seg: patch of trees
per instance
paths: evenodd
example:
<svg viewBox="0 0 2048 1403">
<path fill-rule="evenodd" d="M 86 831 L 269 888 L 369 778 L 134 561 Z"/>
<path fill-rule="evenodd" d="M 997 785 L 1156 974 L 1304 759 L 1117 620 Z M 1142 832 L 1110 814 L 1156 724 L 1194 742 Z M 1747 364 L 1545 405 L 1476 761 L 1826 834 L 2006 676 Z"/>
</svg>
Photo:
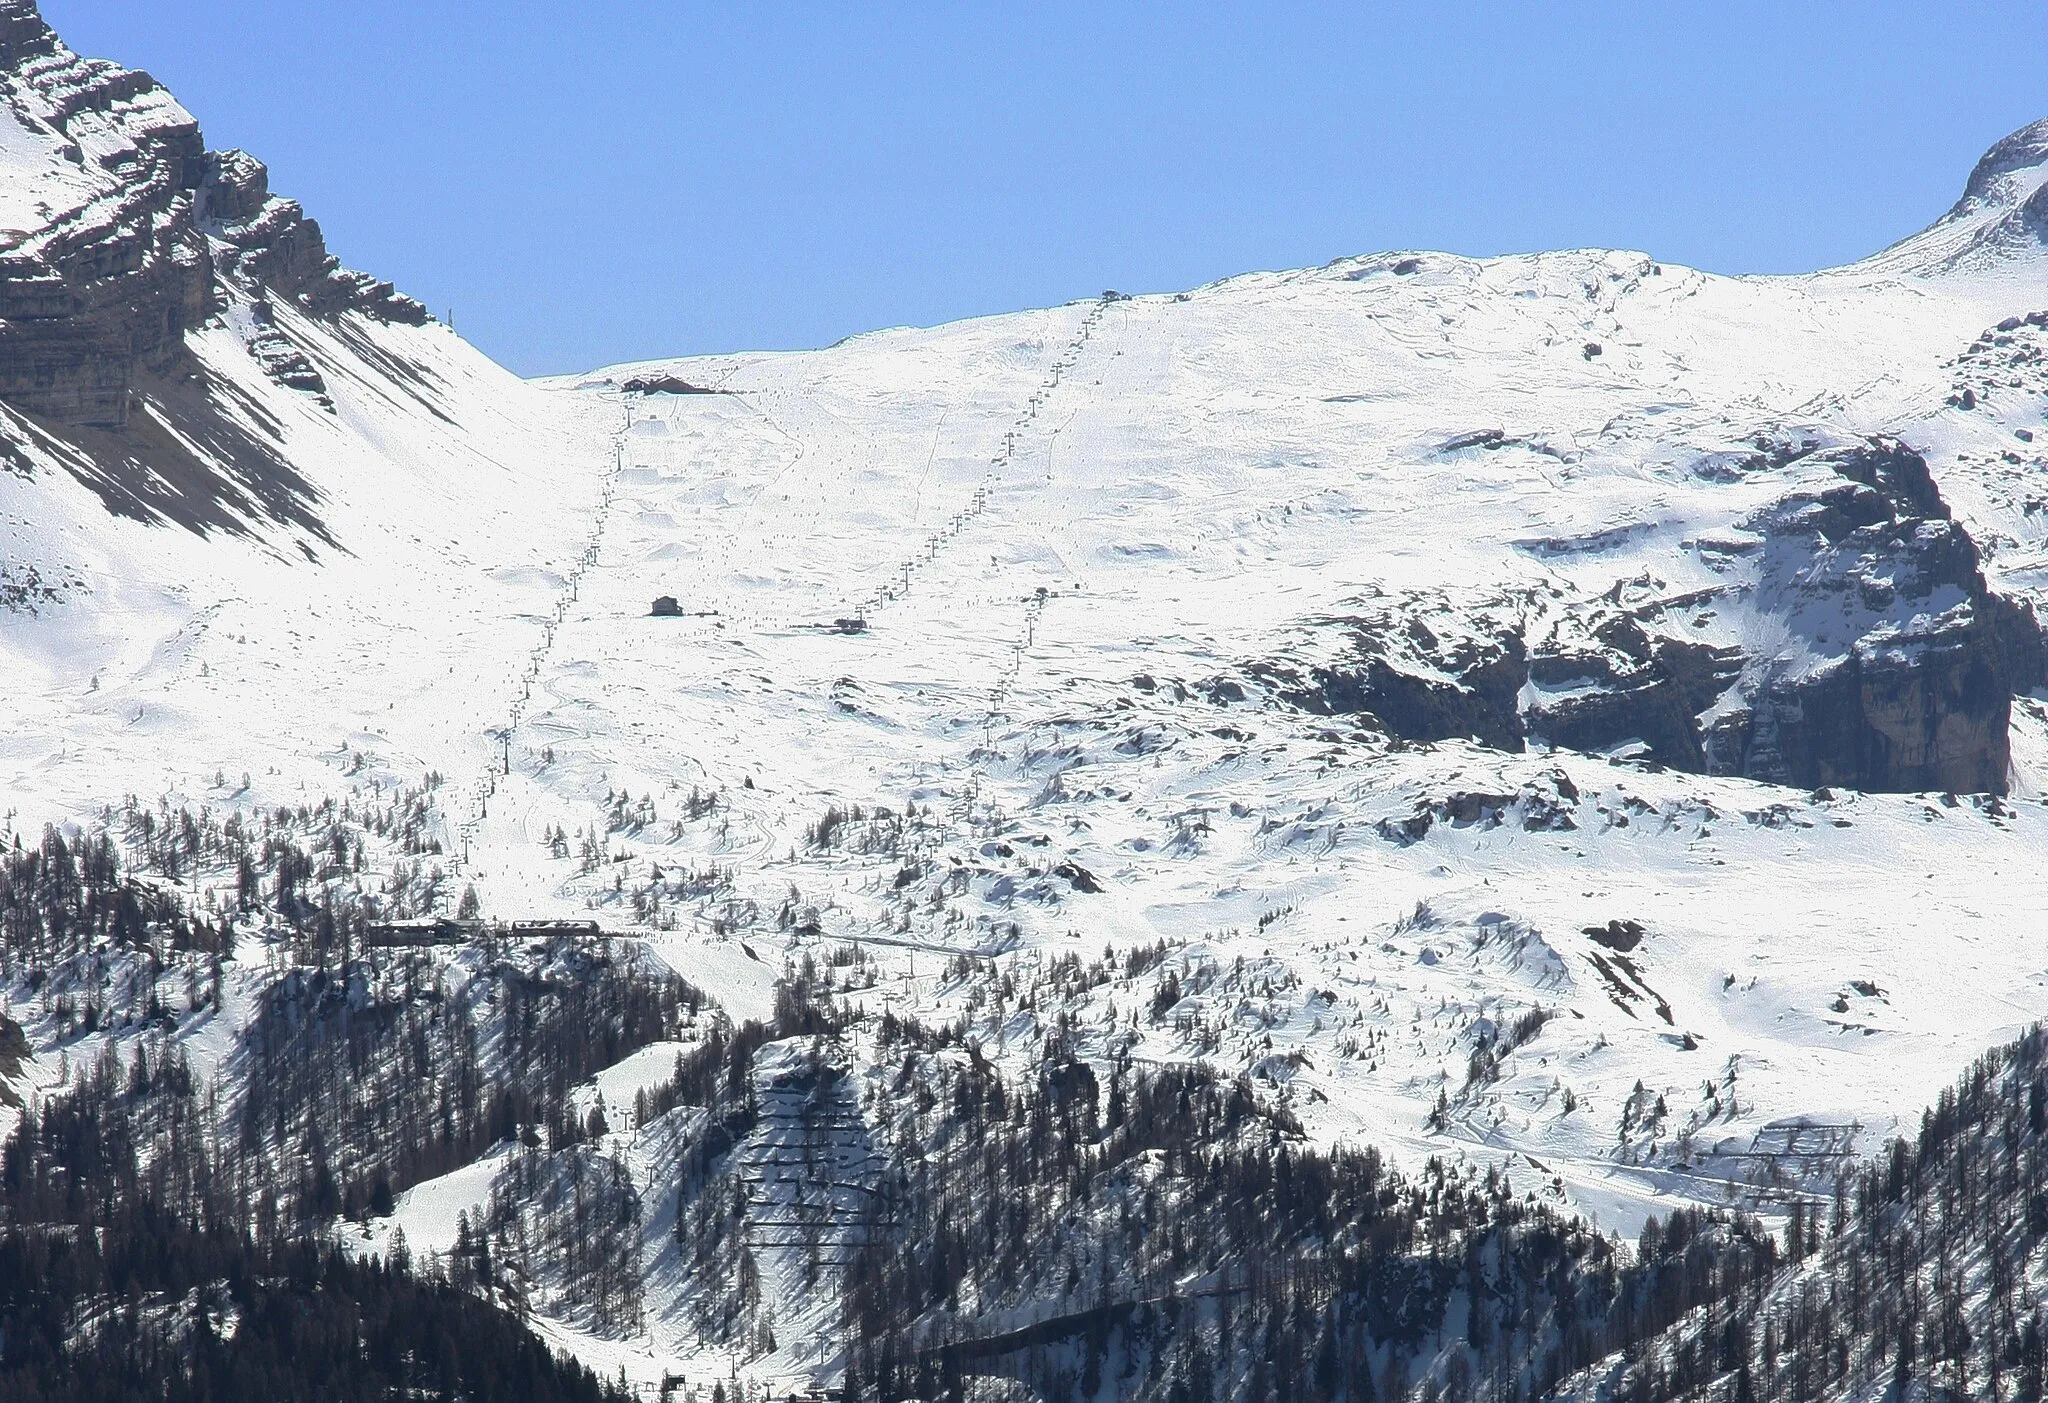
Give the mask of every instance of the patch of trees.
<svg viewBox="0 0 2048 1403">
<path fill-rule="evenodd" d="M 373 950 L 337 969 L 290 968 L 266 989 L 220 1084 L 196 1078 L 173 1029 L 104 1042 L 66 1090 L 26 1110 L 0 1162 L 0 1242 L 18 1226 L 32 1236 L 87 1232 L 103 1240 L 142 1204 L 179 1231 L 241 1241 L 252 1263 L 267 1264 L 319 1238 L 332 1216 L 385 1213 L 409 1184 L 456 1168 L 508 1139 L 525 1146 L 498 1198 L 533 1208 L 474 1223 L 445 1265 L 429 1264 L 432 1290 L 484 1298 L 448 1311 L 524 1310 L 533 1285 L 582 1312 L 587 1324 L 612 1333 L 639 1323 L 639 1199 L 621 1166 L 583 1143 L 606 1132 L 600 1117 L 577 1118 L 571 1091 L 591 1075 L 656 1040 L 683 1038 L 707 1014 L 704 994 L 658 967 L 630 943 L 561 938 L 506 946 L 485 939 L 455 955 L 424 949 Z M 77 1312 L 122 1311 L 139 1333 L 121 1336 L 122 1368 L 142 1379 L 161 1369 L 171 1397 L 237 1396 L 179 1389 L 172 1353 L 192 1354 L 192 1326 L 154 1286 L 133 1310 L 88 1292 Z M 446 1349 L 408 1355 L 400 1381 L 364 1385 L 370 1396 L 570 1396 L 523 1368 L 497 1393 L 493 1363 L 449 1392 Z M 280 1383 L 267 1397 L 355 1397 Z M 0 1318 L 0 1366 L 14 1358 L 16 1334 Z M 123 1397 L 118 1379 L 86 1373 L 112 1391 L 96 1396 Z M 152 965 L 132 953 L 122 958 L 149 978 Z M 186 1271 L 179 1286 L 214 1286 Z M 495 1360 L 516 1354 L 490 1345 Z"/>
<path fill-rule="evenodd" d="M 638 1324 L 640 1203 L 622 1166 L 585 1143 L 605 1133 L 601 1118 L 577 1116 L 573 1088 L 653 1041 L 697 1036 L 706 1017 L 731 1036 L 702 994 L 626 942 L 579 938 L 509 943 L 486 937 L 458 951 L 363 946 L 364 922 L 440 901 L 422 800 L 367 805 L 352 802 L 218 817 L 127 806 L 85 832 L 46 830 L 41 843 L 0 846 L 0 975 L 48 1012 L 57 1038 L 118 1032 L 71 1068 L 71 1085 L 26 1111 L 0 1160 L 0 1350 L 0 1398 L 609 1397 L 493 1307 L 525 1308 L 529 1283 L 543 1283 L 602 1331 Z M 468 1225 L 458 1250 L 417 1277 L 401 1248 L 388 1266 L 350 1264 L 316 1247 L 332 1217 L 385 1213 L 407 1186 L 454 1169 L 511 1140 L 528 1175 L 500 1194 L 534 1209 Z M 222 959 L 258 929 L 286 966 L 268 974 L 217 1083 L 196 1077 L 179 1040 L 186 1014 L 223 1008 Z M 386 877 L 365 872 L 365 843 L 404 845 Z M 48 1244 L 90 1242 L 106 1261 L 82 1272 Z M 24 1324 L 5 1288 L 17 1284 L 44 1314 Z M 188 989 L 173 997 L 164 976 L 182 964 Z M 250 1326 L 266 1310 L 276 1329 Z"/>
<path fill-rule="evenodd" d="M 652 1042 L 680 1038 L 695 1027 L 707 1000 L 701 991 L 639 957 L 634 947 L 587 940 L 558 939 L 526 947 L 481 943 L 450 967 L 425 950 L 370 951 L 334 976 L 320 969 L 293 972 L 268 991 L 242 1042 L 247 1054 L 238 1127 L 241 1152 L 292 1187 L 290 1197 L 301 1220 L 360 1215 L 416 1183 L 469 1163 L 494 1144 L 518 1137 L 559 1150 L 583 1141 L 590 1129 L 575 1113 L 570 1092 L 577 1084 Z"/>
<path fill-rule="evenodd" d="M 238 927 L 261 921 L 295 959 L 262 994 L 231 1065 L 233 1094 L 212 1098 L 209 1123 L 194 1134 L 218 1138 L 241 1180 L 266 1185 L 273 1211 L 299 1223 L 378 1210 L 409 1185 L 459 1167 L 501 1140 L 520 1134 L 561 1147 L 586 1135 L 570 1106 L 569 1088 L 642 1047 L 694 1027 L 705 996 L 625 947 L 598 940 L 511 947 L 487 940 L 449 962 L 439 952 L 362 947 L 363 921 L 387 908 L 359 891 L 366 834 L 421 846 L 427 791 L 269 812 L 154 811 L 131 803 L 83 833 L 46 829 L 39 844 L 0 847 L 0 976 L 44 1006 L 60 1041 L 95 1033 L 173 1035 L 187 1015 L 224 1005 L 223 960 L 234 953 Z M 168 881 L 204 870 L 232 876 L 196 897 Z M 183 989 L 168 991 L 164 974 L 184 966 Z"/>
<path fill-rule="evenodd" d="M 1616 1403 L 1660 1403 L 1680 1399 L 1803 1402 L 1849 1396 L 1936 1397 L 2040 1403 L 2048 1370 L 2048 1320 L 2038 1285 L 2048 1264 L 2048 1037 L 2038 1025 L 2013 1044 L 1986 1054 L 1924 1114 L 1917 1136 L 1893 1140 L 1885 1152 L 1842 1178 L 1832 1194 L 1793 1203 L 1785 1235 L 1787 1260 L 1776 1273 L 1719 1296 L 1700 1316 L 1613 1361 L 1605 1383 Z M 1671 1226 L 1651 1224 L 1641 1247 L 1646 1260 L 1668 1255 Z"/>
<path fill-rule="evenodd" d="M 0 1155 L 0 1402 L 172 1399 L 180 1403 L 259 1398 L 354 1400 L 423 1397 L 604 1403 L 619 1397 L 579 1367 L 562 1361 L 510 1316 L 440 1280 L 414 1277 L 406 1261 L 357 1263 L 310 1237 L 284 1232 L 270 1189 L 209 1149 L 210 1095 L 197 1087 L 176 1045 L 138 1049 L 126 1064 L 109 1048 L 73 1090 L 27 1110 Z"/>
<path fill-rule="evenodd" d="M 232 933 L 222 934 L 217 923 L 196 921 L 178 897 L 125 875 L 114 843 L 104 831 L 67 837 L 55 828 L 46 828 L 39 843 L 25 847 L 18 834 L 0 855 L 0 971 L 43 968 L 105 943 L 138 947 L 155 932 L 175 944 L 218 947 L 232 944 Z"/>
<path fill-rule="evenodd" d="M 334 968 L 356 955 L 367 922 L 431 913 L 446 895 L 430 785 L 291 808 L 232 810 L 150 808 L 135 801 L 104 811 L 90 829 L 68 832 L 49 826 L 32 845 L 15 832 L 0 845 L 0 974 L 34 973 L 97 949 L 148 949 L 157 956 L 186 950 L 224 957 L 234 954 L 239 936 L 254 924 L 289 932 L 296 962 Z"/>
<path fill-rule="evenodd" d="M 1432 1162 L 1413 1179 L 1390 1170 L 1371 1149 L 1317 1149 L 1287 1116 L 1263 1104 L 1247 1081 L 1188 1066 L 1152 1070 L 1115 1062 L 1104 1076 L 1052 1039 L 1034 1077 L 1020 1084 L 999 1074 L 975 1047 L 925 1033 L 898 1042 L 898 1075 L 879 1104 L 893 1161 L 867 1242 L 846 1273 L 853 1398 L 956 1397 L 971 1373 L 1019 1376 L 1045 1399 L 1225 1400 L 1534 1399 L 1609 1352 L 1648 1338 L 1700 1304 L 1725 1299 L 1774 1270 L 1778 1246 L 1755 1220 L 1712 1213 L 1677 1214 L 1641 1263 L 1584 1223 L 1517 1192 L 1505 1176 Z"/>
<path fill-rule="evenodd" d="M 473 951 L 474 965 L 453 971 L 422 950 L 375 951 L 350 965 L 344 978 L 316 970 L 291 970 L 268 989 L 229 1066 L 234 1086 L 197 1085 L 175 1036 L 147 1033 L 120 1054 L 111 1040 L 75 1078 L 76 1095 L 53 1098 L 24 1122 L 20 1133 L 41 1139 L 46 1154 L 23 1162 L 59 1166 L 58 1181 L 73 1195 L 95 1176 L 62 1166 L 137 1164 L 155 1200 L 195 1218 L 251 1216 L 272 1231 L 306 1230 L 329 1218 L 389 1211 L 391 1199 L 413 1184 L 466 1165 L 495 1144 L 516 1138 L 559 1150 L 583 1142 L 593 1128 L 574 1113 L 572 1088 L 650 1042 L 682 1037 L 705 1007 L 701 991 L 606 943 L 563 939 L 505 952 Z"/>
<path fill-rule="evenodd" d="M 642 1299 L 640 1264 L 642 1202 L 624 1165 L 587 1144 L 549 1153 L 533 1151 L 516 1155 L 493 1186 L 489 1207 L 474 1226 L 462 1223 L 449 1271 L 457 1285 L 489 1294 L 501 1292 L 522 1310 L 531 1310 L 535 1293 L 545 1289 L 550 1305 L 565 1308 L 596 1333 L 614 1336 L 640 1328 Z"/>
<path fill-rule="evenodd" d="M 74 1223 L 12 1220 L 0 1227 L 0 1403 L 210 1403 L 272 1398 L 341 1403 L 399 1398 L 462 1398 L 481 1403 L 611 1403 L 624 1398 L 577 1364 L 559 1358 L 512 1317 L 442 1282 L 421 1280 L 386 1264 L 357 1262 L 310 1241 L 260 1247 L 232 1229 L 194 1229 L 144 1202 L 124 1203 L 88 1233 Z"/>
</svg>

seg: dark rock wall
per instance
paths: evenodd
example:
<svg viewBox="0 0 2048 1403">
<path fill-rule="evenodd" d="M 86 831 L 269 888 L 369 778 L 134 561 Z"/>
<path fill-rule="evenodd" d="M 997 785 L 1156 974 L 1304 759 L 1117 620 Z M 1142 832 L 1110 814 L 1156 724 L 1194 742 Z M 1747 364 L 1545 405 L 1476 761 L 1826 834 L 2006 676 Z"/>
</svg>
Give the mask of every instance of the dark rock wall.
<svg viewBox="0 0 2048 1403">
<path fill-rule="evenodd" d="M 1704 771 L 1706 761 L 1699 718 L 1741 673 L 1741 656 L 1733 651 L 1652 633 L 1633 617 L 1621 613 L 1592 630 L 1601 651 L 1552 651 L 1539 654 L 1531 663 L 1530 679 L 1542 688 L 1573 689 L 1565 698 L 1529 710 L 1525 718 L 1531 732 L 1547 742 L 1569 749 L 1601 752 L 1634 740 L 1646 746 L 1646 759 L 1683 770 Z"/>
<path fill-rule="evenodd" d="M 1792 455 L 1834 477 L 1789 493 L 1748 524 L 1763 540 L 1759 577 L 1749 606 L 1780 624 L 1791 644 L 1766 658 L 1684 636 L 1683 620 L 1706 601 L 1696 596 L 1625 609 L 1614 596 L 1569 609 L 1570 631 L 1531 646 L 1499 607 L 1468 612 L 1438 597 L 1399 599 L 1367 616 L 1319 621 L 1346 634 L 1348 660 L 1309 666 L 1267 660 L 1244 669 L 1277 700 L 1318 716 L 1369 716 L 1393 736 L 1418 743 L 1468 738 L 1502 750 L 1521 751 L 1528 740 L 1591 753 L 1624 749 L 1677 770 L 1739 776 L 1808 788 L 1839 786 L 1879 792 L 2003 792 L 2008 784 L 2011 699 L 2048 681 L 2042 632 L 2031 607 L 1988 590 L 1975 544 L 1952 516 L 1923 457 L 1891 439 Z M 1465 632 L 1440 638 L 1453 620 Z"/>
<path fill-rule="evenodd" d="M 240 153 L 209 154 L 196 125 L 147 74 L 71 54 L 47 27 L 31 0 L 0 0 L 0 95 L 24 126 L 65 140 L 85 124 L 98 134 L 117 132 L 124 149 L 97 162 L 104 192 L 0 253 L 0 400 L 59 426 L 125 429 L 139 376 L 180 377 L 193 368 L 183 338 L 223 305 L 228 281 L 291 299 L 318 316 L 354 309 L 418 325 L 425 310 L 385 285 L 341 269 L 297 204 L 270 197 L 262 164 Z M 84 167 L 86 158 L 73 140 L 63 156 Z"/>
<path fill-rule="evenodd" d="M 1520 638 L 1510 638 L 1497 655 L 1476 661 L 1453 681 L 1421 676 L 1398 669 L 1381 658 L 1364 658 L 1354 667 L 1321 667 L 1312 669 L 1307 679 L 1282 689 L 1281 699 L 1318 715 L 1372 714 L 1393 734 L 1416 742 L 1468 738 L 1498 749 L 1520 751 L 1525 743 L 1516 701 L 1528 668 Z"/>
<path fill-rule="evenodd" d="M 1527 652 L 1520 626 L 1495 605 L 1462 614 L 1439 596 L 1381 602 L 1367 614 L 1317 620 L 1316 628 L 1337 632 L 1345 643 L 1340 660 L 1306 665 L 1269 659 L 1247 665 L 1245 672 L 1284 704 L 1321 716 L 1371 715 L 1392 735 L 1415 741 L 1473 739 L 1497 749 L 1520 751 L 1525 743 L 1518 696 L 1528 677 Z"/>
<path fill-rule="evenodd" d="M 1744 708 L 1731 710 L 1708 743 L 1708 769 L 1801 786 L 1842 785 L 1874 791 L 2004 792 L 2008 782 L 2011 698 L 2043 682 L 2042 638 L 2031 606 L 1995 595 L 1986 587 L 1974 541 L 1950 517 L 1923 459 L 1892 441 L 1823 456 L 1853 488 L 1790 495 L 1754 524 L 1767 537 L 1761 601 L 1790 620 L 1818 659 L 1793 666 L 1765 663 L 1743 682 Z M 1814 635 L 1821 628 L 1850 631 L 1854 640 L 1829 652 Z"/>
<path fill-rule="evenodd" d="M 327 318 L 352 309 L 393 322 L 422 326 L 429 318 L 422 305 L 394 291 L 392 285 L 343 268 L 327 248 L 318 222 L 307 217 L 299 203 L 274 196 L 269 190 L 267 167 L 244 151 L 229 151 L 205 156 L 206 175 L 200 191 L 200 225 L 214 241 L 222 271 L 246 284 L 294 301 L 311 314 Z"/>
<path fill-rule="evenodd" d="M 1923 458 L 1895 441 L 1883 439 L 1807 454 L 1807 465 L 1828 468 L 1840 482 L 1791 492 L 1749 524 L 1766 538 L 1754 607 L 1783 624 L 1793 644 L 1779 656 L 1760 659 L 1662 634 L 1624 613 L 1593 627 L 1588 646 L 1536 653 L 1531 680 L 1561 695 L 1530 707 L 1525 717 L 1532 735 L 1553 744 L 1592 752 L 1639 741 L 1652 760 L 1688 771 L 1734 775 L 1808 788 L 1831 785 L 1881 792 L 2003 792 L 2008 783 L 2010 699 L 2044 681 L 2043 640 L 2031 606 L 1996 596 L 1985 585 L 1975 544 L 1952 517 Z"/>
<path fill-rule="evenodd" d="M 212 266 L 205 243 L 189 226 L 194 187 L 200 176 L 203 142 L 197 126 L 170 103 L 139 101 L 160 91 L 149 75 L 78 58 L 62 47 L 29 0 L 0 0 L 0 95 L 26 127 L 67 138 L 72 123 L 122 126 L 130 147 L 118 160 L 103 160 L 104 194 L 28 236 L 0 258 L 0 399 L 62 424 L 118 427 L 126 423 L 130 390 L 137 368 L 174 370 L 183 358 L 183 331 L 210 315 Z M 82 167 L 86 160 L 74 142 L 64 154 Z"/>
</svg>

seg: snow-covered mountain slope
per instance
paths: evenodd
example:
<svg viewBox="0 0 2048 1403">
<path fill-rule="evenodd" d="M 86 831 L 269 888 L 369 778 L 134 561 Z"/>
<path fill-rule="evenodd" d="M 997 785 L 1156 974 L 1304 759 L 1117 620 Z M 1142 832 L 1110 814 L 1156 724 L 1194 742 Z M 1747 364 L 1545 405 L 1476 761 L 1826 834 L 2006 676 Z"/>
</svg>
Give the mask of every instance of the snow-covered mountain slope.
<svg viewBox="0 0 2048 1403">
<path fill-rule="evenodd" d="M 217 801 L 241 789 L 283 799 L 332 775 L 317 755 L 373 735 L 409 697 L 452 678 L 512 672 L 531 643 L 514 618 L 547 611 L 589 528 L 611 457 L 604 435 L 503 372 L 386 285 L 340 269 L 296 204 L 270 195 L 262 165 L 239 152 L 205 153 L 197 126 L 149 76 L 72 55 L 23 0 L 0 5 L 0 177 L 9 249 L 0 259 L 0 586 L 11 716 L 0 742 L 0 785 L 30 821 L 173 784 Z M 465 703 L 452 694 L 429 725 L 454 744 L 437 762 L 468 756 Z M 233 785 L 197 784 L 209 764 Z"/>
<path fill-rule="evenodd" d="M 853 1005 L 966 1026 L 995 1065 L 1028 1075 L 1054 1043 L 1090 1058 L 1240 1070 L 1319 1139 L 1504 1165 L 1617 1228 L 1668 1200 L 1770 1201 L 1916 1113 L 1973 1055 L 2048 1010 L 2037 925 L 2048 839 L 2048 671 L 2035 611 L 2048 607 L 2048 260 L 2038 208 L 2048 157 L 2039 125 L 1998 144 L 1940 223 L 1862 264 L 1801 277 L 1730 278 L 1597 250 L 1481 260 L 1412 252 L 852 340 L 819 352 L 664 361 L 536 385 L 511 378 L 387 287 L 344 271 L 248 156 L 206 153 L 194 122 L 146 77 L 71 56 L 22 0 L 0 0 L 0 221 L 16 227 L 0 265 L 0 653 L 12 682 L 0 782 L 15 833 L 91 820 L 106 805 L 253 815 L 315 849 L 332 826 L 355 853 L 306 878 L 330 910 L 383 918 L 475 888 L 486 916 L 591 919 L 636 936 L 738 1019 L 768 1017 L 785 958 L 851 961 Z M 817 1338 L 705 1337 L 705 1286 L 667 1245 L 681 1199 L 646 1193 L 644 1330 L 567 1311 L 559 1328 L 607 1372 L 722 1367 L 751 1353 L 793 1378 L 829 1354 Z M 456 1208 L 518 1223 L 548 1191 L 485 1159 L 401 1195 L 396 1219 L 420 1245 L 452 1246 Z M 698 1124 L 685 1107 L 595 1140 L 641 1187 L 670 1180 Z M 92 1050 L 30 990 L 23 1060 L 0 1041 L 0 1101 Z M 225 1074 L 268 981 L 254 948 L 194 1058 Z M 832 1079 L 889 1100 L 888 1054 L 859 1021 L 828 1049 Z M 762 1289 L 810 1333 L 834 1318 L 804 1263 L 778 1260 Z M 224 909 L 241 877 L 224 857 L 175 878 Z M 635 1062 L 598 1079 L 613 1110 L 666 1072 Z M 804 1050 L 778 1041 L 744 1072 L 774 1093 Z M 834 1147 L 859 1145 L 850 1095 L 832 1102 Z M 404 843 L 363 818 L 405 795 Z M 728 1152 L 772 1164 L 773 1126 Z"/>
<path fill-rule="evenodd" d="M 1923 1101 L 1982 1045 L 2044 1011 L 2033 933 L 2039 806 L 1940 791 L 2033 790 L 2040 720 L 2024 696 L 2041 675 L 2031 602 L 2043 533 L 2028 498 L 2042 385 L 1990 358 L 2025 360 L 2044 264 L 2021 248 L 1982 270 L 1919 276 L 1872 264 L 1802 278 L 1730 279 L 1600 252 L 1486 261 L 1400 254 L 944 329 L 880 333 L 819 353 L 640 366 L 558 389 L 583 397 L 663 375 L 723 393 L 636 396 L 604 550 L 539 675 L 472 864 L 502 910 L 569 898 L 615 918 L 718 929 L 795 904 L 825 938 L 995 956 L 998 968 L 1169 941 L 1164 967 L 1076 999 L 1096 1056 L 1211 1057 L 1287 1085 L 1311 1125 L 1383 1144 L 1536 1158 L 1576 1200 L 1629 1221 L 1648 1194 L 1718 1195 L 1791 1165 L 1815 1168 Z M 604 865 L 534 864 L 535 844 L 617 793 L 652 797 L 654 824 L 618 807 Z M 935 992 L 931 963 L 903 953 L 903 999 L 993 1020 L 983 979 Z M 676 822 L 689 788 L 722 793 L 715 820 Z M 982 1030 L 1032 1047 L 1045 1015 Z M 1539 1009 L 1554 1016 L 1510 1051 L 1506 1031 Z M 655 596 L 676 596 L 683 618 L 647 617 Z"/>
</svg>

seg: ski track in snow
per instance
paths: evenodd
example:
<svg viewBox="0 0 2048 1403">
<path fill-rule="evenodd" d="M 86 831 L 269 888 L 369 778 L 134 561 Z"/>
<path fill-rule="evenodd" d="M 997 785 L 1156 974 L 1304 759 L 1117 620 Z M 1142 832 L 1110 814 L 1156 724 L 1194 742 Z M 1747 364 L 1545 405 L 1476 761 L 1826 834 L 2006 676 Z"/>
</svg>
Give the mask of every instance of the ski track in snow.
<svg viewBox="0 0 2048 1403">
<path fill-rule="evenodd" d="M 1711 544 L 1806 480 L 1799 465 L 1715 476 L 1700 466 L 1766 435 L 1896 433 L 1924 452 L 1998 588 L 2048 601 L 2038 395 L 1948 407 L 1955 357 L 1985 329 L 2048 298 L 2036 264 L 1928 279 L 1886 258 L 1805 278 L 1719 278 L 1623 253 L 1377 259 L 862 338 L 819 352 L 677 361 L 532 386 L 512 380 L 441 329 L 372 328 L 382 348 L 430 371 L 447 424 L 335 372 L 331 415 L 256 375 L 231 331 L 194 332 L 202 357 L 276 417 L 341 550 L 309 564 L 288 533 L 212 541 L 112 518 L 66 473 L 0 477 L 0 545 L 82 585 L 62 604 L 7 620 L 16 713 L 0 743 L 12 827 L 86 818 L 132 790 L 173 805 L 278 806 L 441 774 L 447 864 L 495 916 L 591 918 L 635 935 L 739 1018 L 767 1018 L 783 961 L 857 942 L 879 965 L 865 1006 L 973 1022 L 992 1057 L 1027 1067 L 1054 1011 L 1076 1014 L 1089 1056 L 1213 1061 L 1288 1105 L 1320 1140 L 1375 1143 L 1398 1163 L 1467 1156 L 1625 1232 L 1667 1203 L 1794 1196 L 1904 1124 L 1979 1050 L 2046 1014 L 2048 709 L 2016 706 L 2014 797 L 1819 795 L 1572 755 L 1397 745 L 1257 695 L 1246 663 L 1316 667 L 1342 657 L 1341 619 L 1387 608 L 1447 629 L 1481 609 L 1541 611 L 1626 586 L 1658 600 L 1717 590 L 1701 639 L 1769 652 L 1784 627 L 1754 610 L 1752 566 Z M 539 1323 L 606 1374 L 718 1376 L 735 1361 L 687 1336 L 669 1239 L 673 1124 L 608 1136 L 647 1200 L 648 1331 L 621 1341 Z M 947 956 L 995 957 L 1017 973 L 1168 941 L 1164 967 L 994 1024 L 984 980 L 947 976 Z M 765 1274 L 787 1341 L 754 1374 L 798 1381 L 831 1349 L 829 1299 L 778 1258 Z M 489 1160 L 404 1194 L 397 1217 L 416 1251 L 438 1250 L 490 1191 Z M 828 808 L 932 815 L 903 848 L 810 842 Z M 670 1045 L 615 1067 L 578 1093 L 617 1109 L 667 1073 Z M 225 1059 L 259 971 L 246 970 L 222 1016 L 188 1029 L 200 1064 Z M 787 1193 L 771 1138 L 750 1146 L 760 1248 Z M 619 381 L 643 369 L 673 373 L 718 393 L 635 396 L 624 429 Z M 657 873 L 706 883 L 639 921 L 630 901 Z M 1540 1009 L 1548 1021 L 1480 1076 L 1474 1049 Z M 606 831 L 606 796 L 651 799 L 655 823 Z M 541 841 L 555 827 L 605 845 L 592 871 Z M 332 369 L 347 349 L 285 309 L 291 332 Z M 1585 933 L 1618 919 L 1645 929 L 1625 958 Z M 1188 992 L 1167 1017 L 1147 1016 L 1165 970 Z M 816 934 L 775 917 L 787 905 L 815 914 Z"/>
</svg>

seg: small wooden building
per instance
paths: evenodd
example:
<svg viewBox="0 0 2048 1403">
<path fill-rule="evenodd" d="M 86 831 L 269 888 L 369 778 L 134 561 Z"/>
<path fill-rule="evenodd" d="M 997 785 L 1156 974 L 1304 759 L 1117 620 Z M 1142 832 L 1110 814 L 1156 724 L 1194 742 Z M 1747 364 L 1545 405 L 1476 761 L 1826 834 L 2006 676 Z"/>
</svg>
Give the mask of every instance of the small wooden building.
<svg viewBox="0 0 2048 1403">
<path fill-rule="evenodd" d="M 680 617 L 682 612 L 677 597 L 664 595 L 654 599 L 651 609 L 651 617 Z"/>
</svg>

